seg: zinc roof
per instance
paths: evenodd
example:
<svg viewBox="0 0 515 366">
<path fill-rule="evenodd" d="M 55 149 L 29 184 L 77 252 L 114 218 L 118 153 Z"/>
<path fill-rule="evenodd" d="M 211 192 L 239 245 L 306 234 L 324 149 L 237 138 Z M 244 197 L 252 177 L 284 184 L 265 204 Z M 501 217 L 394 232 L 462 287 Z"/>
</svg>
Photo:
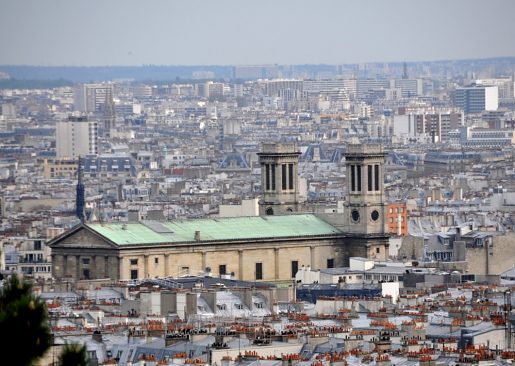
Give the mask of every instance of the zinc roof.
<svg viewBox="0 0 515 366">
<path fill-rule="evenodd" d="M 162 243 L 195 242 L 195 231 L 200 231 L 200 241 L 232 240 L 293 237 L 339 234 L 343 232 L 312 214 L 300 214 L 299 215 L 267 216 L 199 219 L 188 220 L 161 221 L 157 224 L 153 222 L 126 223 L 101 223 L 87 224 L 86 226 L 118 245 L 129 245 Z"/>
</svg>

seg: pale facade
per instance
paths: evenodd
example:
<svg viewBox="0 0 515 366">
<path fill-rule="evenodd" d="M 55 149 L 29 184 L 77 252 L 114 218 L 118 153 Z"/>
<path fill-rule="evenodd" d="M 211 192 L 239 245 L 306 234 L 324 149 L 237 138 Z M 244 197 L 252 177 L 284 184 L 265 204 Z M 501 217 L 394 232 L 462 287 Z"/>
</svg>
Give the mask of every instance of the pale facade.
<svg viewBox="0 0 515 366">
<path fill-rule="evenodd" d="M 360 257 L 382 260 L 388 259 L 388 236 L 385 232 L 385 202 L 383 190 L 384 154 L 380 145 L 349 145 L 346 156 L 347 166 L 348 196 L 343 213 L 331 215 L 300 214 L 297 174 L 298 158 L 300 154 L 294 144 L 264 144 L 263 152 L 259 154 L 262 171 L 263 198 L 260 204 L 260 216 L 230 217 L 211 219 L 164 221 L 142 221 L 135 223 L 95 223 L 81 224 L 51 241 L 54 278 L 90 279 L 107 278 L 119 280 L 191 275 L 211 273 L 215 276 L 229 275 L 237 279 L 249 281 L 291 281 L 302 266 L 309 266 L 314 269 L 348 266 L 350 257 Z"/>
</svg>

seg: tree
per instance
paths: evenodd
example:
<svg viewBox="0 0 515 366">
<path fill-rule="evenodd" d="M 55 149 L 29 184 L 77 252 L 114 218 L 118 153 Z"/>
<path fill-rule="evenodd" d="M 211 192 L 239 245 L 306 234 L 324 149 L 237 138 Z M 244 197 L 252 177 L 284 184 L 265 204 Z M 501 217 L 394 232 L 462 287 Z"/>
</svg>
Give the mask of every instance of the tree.
<svg viewBox="0 0 515 366">
<path fill-rule="evenodd" d="M 24 280 L 20 280 L 17 275 L 12 275 L 4 284 L 3 288 L 0 289 L 0 342 L 2 349 L 6 352 L 2 352 L 2 362 L 7 365 L 19 365 L 23 366 L 32 364 L 40 357 L 44 354 L 51 344 L 51 334 L 48 319 L 47 309 L 43 301 L 32 293 L 32 284 Z"/>
<path fill-rule="evenodd" d="M 64 348 L 59 356 L 58 361 L 59 366 L 86 366 L 90 365 L 90 364 L 87 358 L 86 350 L 86 346 L 74 343 L 66 344 Z"/>
</svg>

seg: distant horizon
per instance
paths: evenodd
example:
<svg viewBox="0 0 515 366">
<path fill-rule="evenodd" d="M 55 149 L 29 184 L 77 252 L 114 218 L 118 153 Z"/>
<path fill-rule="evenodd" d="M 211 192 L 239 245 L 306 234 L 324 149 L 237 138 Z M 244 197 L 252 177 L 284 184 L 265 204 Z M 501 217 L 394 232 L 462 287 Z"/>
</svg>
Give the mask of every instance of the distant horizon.
<svg viewBox="0 0 515 366">
<path fill-rule="evenodd" d="M 85 65 L 80 65 L 58 64 L 54 65 L 36 64 L 0 64 L 0 67 L 67 67 L 71 68 L 120 67 L 220 67 L 243 66 L 303 66 L 308 65 L 312 66 L 323 65 L 329 66 L 344 65 L 354 65 L 377 64 L 430 63 L 461 61 L 477 61 L 503 59 L 515 59 L 515 55 L 508 55 L 504 56 L 491 56 L 485 57 L 463 58 L 433 59 L 435 60 L 406 60 L 384 61 L 368 61 L 360 62 L 338 63 L 326 63 L 322 62 L 316 63 L 260 63 L 238 64 L 231 63 L 223 64 L 140 64 L 111 64 Z"/>
</svg>

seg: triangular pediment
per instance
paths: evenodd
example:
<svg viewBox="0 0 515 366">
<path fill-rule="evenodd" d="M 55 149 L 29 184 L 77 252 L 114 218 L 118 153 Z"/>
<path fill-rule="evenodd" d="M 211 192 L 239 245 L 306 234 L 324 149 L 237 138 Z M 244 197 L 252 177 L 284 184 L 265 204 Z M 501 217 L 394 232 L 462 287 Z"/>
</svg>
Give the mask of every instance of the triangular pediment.
<svg viewBox="0 0 515 366">
<path fill-rule="evenodd" d="M 109 249 L 116 249 L 119 247 L 106 238 L 84 225 L 79 225 L 67 232 L 55 238 L 48 243 L 49 246 L 53 248 L 85 248 L 92 249 L 90 248 Z"/>
</svg>

